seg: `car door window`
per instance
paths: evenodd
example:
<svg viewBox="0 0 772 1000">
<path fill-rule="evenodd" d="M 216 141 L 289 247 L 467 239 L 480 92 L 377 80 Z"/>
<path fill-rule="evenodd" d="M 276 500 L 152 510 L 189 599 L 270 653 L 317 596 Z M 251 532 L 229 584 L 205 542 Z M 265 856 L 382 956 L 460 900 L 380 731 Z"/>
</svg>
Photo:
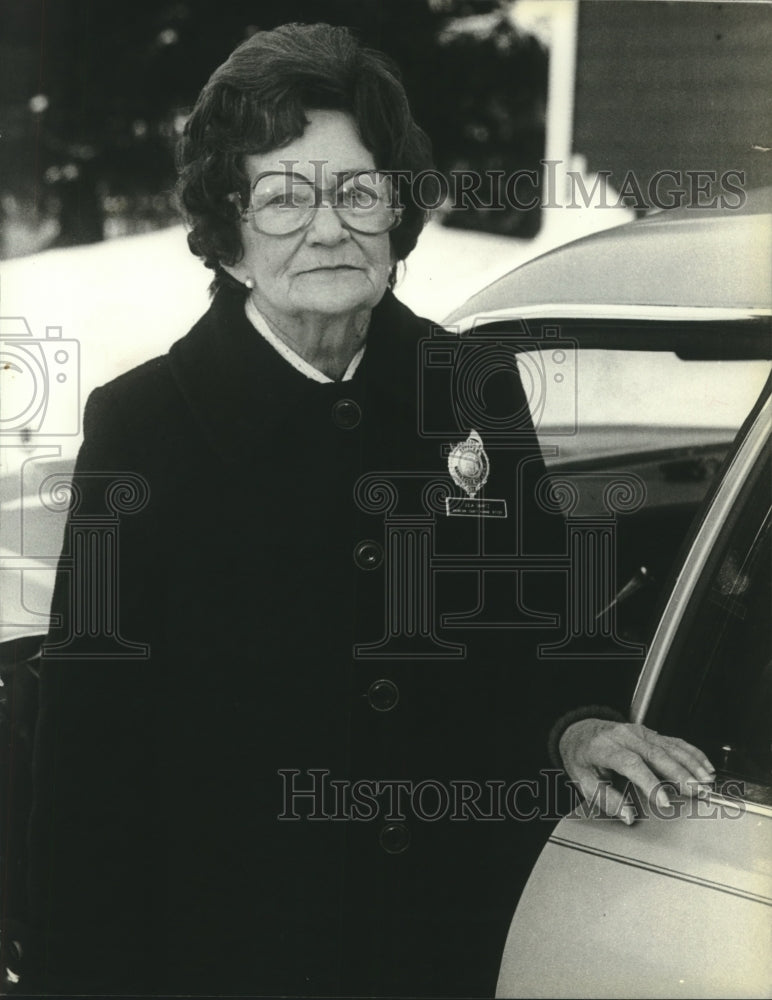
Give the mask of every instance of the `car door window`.
<svg viewBox="0 0 772 1000">
<path fill-rule="evenodd" d="M 772 480 L 772 458 L 769 453 L 757 466 L 726 523 L 693 596 L 670 651 L 646 721 L 663 731 L 676 733 L 705 750 L 724 777 L 738 780 L 737 793 L 750 801 L 772 805 L 772 631 L 769 624 L 772 605 L 772 514 L 769 485 Z"/>
<path fill-rule="evenodd" d="M 617 624 L 626 642 L 649 643 L 665 601 L 682 546 L 739 429 L 757 399 L 771 368 L 768 361 L 755 358 L 727 359 L 695 357 L 672 350 L 647 350 L 637 346 L 652 335 L 630 323 L 624 330 L 606 330 L 609 347 L 585 346 L 579 340 L 588 330 L 556 329 L 552 337 L 543 336 L 541 346 L 530 345 L 518 354 L 518 367 L 549 474 L 576 485 L 579 497 L 573 518 L 614 520 L 615 573 L 618 585 Z M 606 486 L 616 482 L 635 489 L 641 500 L 631 509 L 608 509 Z M 660 325 L 657 335 L 664 336 L 666 324 Z M 590 329 L 596 344 L 601 334 Z M 629 339 L 630 349 L 618 346 Z"/>
<path fill-rule="evenodd" d="M 680 357 L 671 351 L 607 349 L 572 347 L 569 333 L 557 348 L 522 351 L 518 358 L 518 366 L 547 465 L 551 467 L 673 447 L 698 447 L 715 442 L 729 443 L 754 404 L 771 370 L 767 360 L 707 360 Z"/>
</svg>

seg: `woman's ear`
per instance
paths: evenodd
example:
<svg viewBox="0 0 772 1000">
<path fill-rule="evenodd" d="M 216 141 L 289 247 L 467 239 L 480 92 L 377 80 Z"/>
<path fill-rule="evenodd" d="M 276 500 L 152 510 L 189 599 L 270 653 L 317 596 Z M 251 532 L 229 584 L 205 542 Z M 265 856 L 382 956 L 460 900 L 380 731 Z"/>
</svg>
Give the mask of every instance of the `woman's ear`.
<svg viewBox="0 0 772 1000">
<path fill-rule="evenodd" d="M 254 280 L 246 272 L 243 263 L 239 263 L 234 265 L 220 264 L 221 268 L 235 280 L 246 288 L 250 290 L 254 287 Z"/>
</svg>

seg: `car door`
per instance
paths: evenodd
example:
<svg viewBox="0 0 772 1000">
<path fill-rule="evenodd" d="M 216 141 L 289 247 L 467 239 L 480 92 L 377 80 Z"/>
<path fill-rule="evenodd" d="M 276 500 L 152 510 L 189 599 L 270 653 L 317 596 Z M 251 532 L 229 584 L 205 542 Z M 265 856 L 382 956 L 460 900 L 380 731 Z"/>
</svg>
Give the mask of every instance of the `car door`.
<svg viewBox="0 0 772 1000">
<path fill-rule="evenodd" d="M 697 744 L 711 757 L 717 769 L 716 791 L 703 799 L 672 794 L 668 810 L 638 801 L 639 817 L 632 829 L 579 808 L 559 823 L 536 864 L 516 910 L 504 950 L 497 993 L 501 997 L 770 997 L 772 993 L 772 731 L 772 648 L 769 623 L 772 514 L 770 507 L 772 404 L 768 397 L 753 419 L 701 521 L 658 628 L 633 701 L 632 719 Z"/>
</svg>

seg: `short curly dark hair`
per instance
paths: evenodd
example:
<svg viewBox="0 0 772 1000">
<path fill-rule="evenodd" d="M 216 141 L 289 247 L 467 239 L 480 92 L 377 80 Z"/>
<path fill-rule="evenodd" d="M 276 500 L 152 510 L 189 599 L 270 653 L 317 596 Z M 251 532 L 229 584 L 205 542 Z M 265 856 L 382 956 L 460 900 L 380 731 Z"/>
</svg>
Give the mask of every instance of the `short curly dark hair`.
<svg viewBox="0 0 772 1000">
<path fill-rule="evenodd" d="M 308 123 L 305 112 L 318 109 L 343 110 L 352 115 L 364 146 L 372 152 L 378 169 L 407 171 L 413 176 L 432 167 L 431 144 L 414 120 L 396 67 L 385 54 L 361 46 L 348 29 L 324 24 L 286 24 L 271 30 L 254 33 L 215 71 L 203 89 L 186 124 L 178 149 L 178 198 L 189 226 L 188 245 L 215 272 L 212 293 L 222 284 L 241 287 L 222 267 L 238 263 L 243 253 L 239 224 L 240 212 L 232 197 L 235 191 L 245 204 L 249 198 L 249 179 L 244 166 L 244 156 L 278 149 L 301 136 Z M 395 261 L 401 261 L 411 252 L 426 221 L 426 211 L 403 194 L 404 209 L 400 225 L 389 234 Z"/>
</svg>

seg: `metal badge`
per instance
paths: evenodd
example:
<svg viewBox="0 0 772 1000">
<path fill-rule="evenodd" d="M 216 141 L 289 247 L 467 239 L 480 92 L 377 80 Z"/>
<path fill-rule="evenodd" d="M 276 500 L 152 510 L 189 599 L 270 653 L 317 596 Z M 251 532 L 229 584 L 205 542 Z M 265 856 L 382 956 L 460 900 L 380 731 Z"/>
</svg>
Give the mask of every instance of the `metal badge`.
<svg viewBox="0 0 772 1000">
<path fill-rule="evenodd" d="M 446 497 L 446 515 L 452 516 L 507 517 L 506 500 L 480 499 L 474 497 L 487 481 L 490 469 L 490 463 L 479 434 L 473 429 L 468 438 L 453 447 L 448 458 L 448 469 L 453 481 L 467 493 L 467 497 Z"/>
</svg>

